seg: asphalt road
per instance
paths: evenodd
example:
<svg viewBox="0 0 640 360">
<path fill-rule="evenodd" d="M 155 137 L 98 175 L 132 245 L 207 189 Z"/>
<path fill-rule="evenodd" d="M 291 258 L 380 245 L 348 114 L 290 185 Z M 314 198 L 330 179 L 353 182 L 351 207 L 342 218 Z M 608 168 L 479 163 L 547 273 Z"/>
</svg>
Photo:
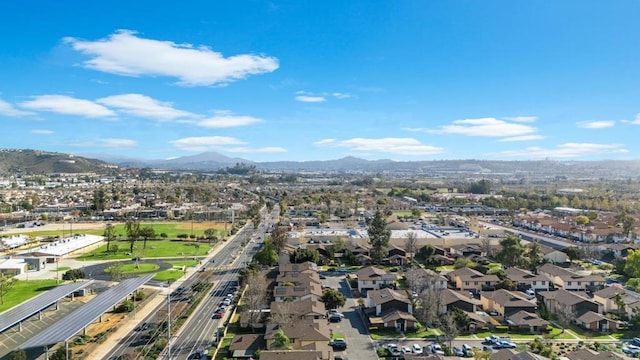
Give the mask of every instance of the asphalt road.
<svg viewBox="0 0 640 360">
<path fill-rule="evenodd" d="M 326 275 L 327 279 L 323 280 L 323 284 L 332 288 L 338 289 L 347 299 L 344 307 L 337 309 L 344 314 L 344 319 L 338 323 L 329 323 L 330 329 L 335 333 L 343 335 L 347 342 L 347 349 L 344 351 L 337 351 L 336 354 L 342 354 L 347 356 L 351 360 L 366 360 L 377 359 L 374 344 L 371 340 L 368 333 L 367 328 L 358 310 L 358 305 L 352 295 L 344 275 Z"/>
</svg>

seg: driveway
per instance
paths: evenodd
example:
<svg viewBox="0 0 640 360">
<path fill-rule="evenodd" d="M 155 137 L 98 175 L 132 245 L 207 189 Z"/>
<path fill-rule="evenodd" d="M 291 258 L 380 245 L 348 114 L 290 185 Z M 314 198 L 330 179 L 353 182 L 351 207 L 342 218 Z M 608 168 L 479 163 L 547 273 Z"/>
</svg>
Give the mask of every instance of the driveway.
<svg viewBox="0 0 640 360">
<path fill-rule="evenodd" d="M 370 338 L 365 324 L 358 310 L 358 305 L 352 296 L 344 275 L 337 275 L 335 276 L 327 275 L 323 281 L 323 285 L 339 290 L 347 299 L 344 307 L 337 309 L 344 314 L 344 319 L 338 323 L 329 323 L 331 330 L 335 333 L 341 334 L 346 339 L 348 346 L 346 351 L 339 351 L 335 353 L 347 355 L 350 360 L 369 360 L 378 358 Z"/>
</svg>

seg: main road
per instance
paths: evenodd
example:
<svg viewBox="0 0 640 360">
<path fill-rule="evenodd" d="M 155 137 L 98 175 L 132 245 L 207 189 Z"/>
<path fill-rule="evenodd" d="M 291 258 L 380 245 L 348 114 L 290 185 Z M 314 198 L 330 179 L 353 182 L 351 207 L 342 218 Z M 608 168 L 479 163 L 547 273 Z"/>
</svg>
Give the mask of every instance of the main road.
<svg viewBox="0 0 640 360">
<path fill-rule="evenodd" d="M 149 347 L 149 333 L 157 332 L 159 323 L 167 319 L 167 302 L 174 308 L 181 302 L 189 302 L 191 295 L 191 286 L 199 281 L 208 280 L 214 284 L 211 294 L 206 296 L 181 328 L 177 334 L 172 334 L 171 340 L 163 352 L 163 357 L 174 359 L 187 359 L 197 349 L 206 349 L 210 347 L 214 335 L 219 325 L 219 320 L 213 320 L 212 315 L 233 281 L 237 281 L 239 272 L 258 250 L 268 228 L 271 217 L 267 217 L 265 221 L 255 230 L 252 225 L 246 226 L 220 248 L 214 255 L 206 257 L 199 266 L 200 270 L 184 281 L 179 288 L 185 289 L 178 294 L 175 289 L 171 289 L 174 299 L 159 305 L 144 319 L 140 323 L 149 323 L 149 329 L 133 331 L 119 341 L 117 345 L 103 358 L 110 359 L 128 358 L 131 354 L 141 351 L 143 355 Z M 171 320 L 176 319 L 172 313 Z M 245 248 L 241 245 L 246 242 Z"/>
</svg>

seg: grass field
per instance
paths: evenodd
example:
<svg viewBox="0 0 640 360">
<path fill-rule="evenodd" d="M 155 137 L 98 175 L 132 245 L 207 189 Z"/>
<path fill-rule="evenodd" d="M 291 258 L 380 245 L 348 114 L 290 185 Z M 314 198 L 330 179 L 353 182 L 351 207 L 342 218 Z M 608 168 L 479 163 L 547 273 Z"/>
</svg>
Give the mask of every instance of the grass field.
<svg viewBox="0 0 640 360">
<path fill-rule="evenodd" d="M 56 284 L 56 280 L 50 279 L 48 280 L 44 280 L 18 281 L 13 288 L 12 288 L 4 295 L 2 304 L 0 304 L 0 312 L 7 310 L 55 286 Z"/>
<path fill-rule="evenodd" d="M 210 249 L 210 245 L 203 243 L 198 243 L 187 241 L 153 240 L 147 241 L 147 248 L 143 250 L 143 241 L 136 242 L 133 254 L 129 252 L 131 244 L 127 241 L 116 241 L 111 243 L 118 246 L 118 252 L 107 252 L 106 244 L 92 251 L 77 258 L 79 260 L 107 260 L 130 259 L 134 256 L 138 256 L 142 258 L 179 257 L 189 257 L 205 255 Z"/>
<path fill-rule="evenodd" d="M 142 263 L 140 263 L 137 267 L 136 264 L 123 264 L 122 267 L 122 273 L 126 274 L 135 273 L 140 273 L 151 272 L 158 269 L 160 267 L 156 264 Z M 108 268 L 104 271 L 108 273 L 111 268 Z"/>
<path fill-rule="evenodd" d="M 184 276 L 184 272 L 179 270 L 174 269 L 171 269 L 162 271 L 156 273 L 153 279 L 160 281 L 166 281 L 173 282 L 183 276 Z"/>
<path fill-rule="evenodd" d="M 56 272 L 63 272 L 71 269 L 70 267 L 66 266 L 61 266 L 56 269 L 51 270 L 49 271 Z"/>
<path fill-rule="evenodd" d="M 140 227 L 152 227 L 159 238 L 161 233 L 167 234 L 167 239 L 175 239 L 178 235 L 183 234 L 199 236 L 203 236 L 206 229 L 211 228 L 215 229 L 217 237 L 227 236 L 224 223 L 214 222 L 155 222 L 151 223 L 140 223 Z M 30 231 L 26 228 L 24 233 L 34 237 L 59 236 L 71 234 L 71 230 L 67 225 L 67 228 L 58 230 L 39 230 Z M 74 224 L 73 233 L 80 234 L 103 235 L 106 225 L 96 228 L 95 224 L 91 224 L 93 229 L 83 229 L 83 224 L 79 224 Z M 116 236 L 126 237 L 125 225 L 122 223 L 114 224 L 114 227 Z M 227 229 L 231 228 L 230 224 L 227 224 Z"/>
<path fill-rule="evenodd" d="M 197 260 L 174 260 L 170 261 L 167 261 L 167 263 L 177 267 L 181 267 L 185 266 L 187 267 L 191 267 L 195 266 L 199 264 L 199 261 Z"/>
</svg>

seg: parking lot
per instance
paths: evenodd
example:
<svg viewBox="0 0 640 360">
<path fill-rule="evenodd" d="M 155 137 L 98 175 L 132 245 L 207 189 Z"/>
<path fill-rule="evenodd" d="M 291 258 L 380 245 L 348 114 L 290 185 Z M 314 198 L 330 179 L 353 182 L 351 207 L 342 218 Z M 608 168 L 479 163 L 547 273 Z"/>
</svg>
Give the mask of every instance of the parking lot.
<svg viewBox="0 0 640 360">
<path fill-rule="evenodd" d="M 358 311 L 358 305 L 352 296 L 344 275 L 335 273 L 325 273 L 326 279 L 323 279 L 323 285 L 339 290 L 347 299 L 344 307 L 338 309 L 345 317 L 339 322 L 331 322 L 327 321 L 333 334 L 339 334 L 348 341 L 346 350 L 337 350 L 336 355 L 346 356 L 350 360 L 369 360 L 377 358 L 374 345 L 370 338 L 365 324 Z"/>
</svg>

